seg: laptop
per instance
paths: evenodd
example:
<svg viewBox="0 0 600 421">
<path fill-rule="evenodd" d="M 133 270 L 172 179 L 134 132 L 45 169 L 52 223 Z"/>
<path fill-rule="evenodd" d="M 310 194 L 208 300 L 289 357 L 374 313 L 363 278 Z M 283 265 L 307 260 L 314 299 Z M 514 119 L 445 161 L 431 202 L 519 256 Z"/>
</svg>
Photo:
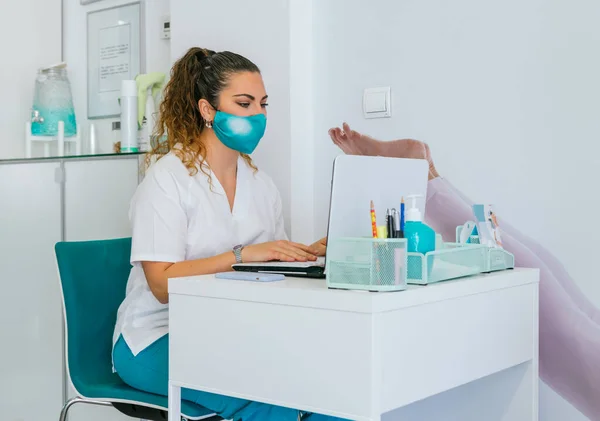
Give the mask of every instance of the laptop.
<svg viewBox="0 0 600 421">
<path fill-rule="evenodd" d="M 261 263 L 247 263 L 235 264 L 231 267 L 237 271 L 245 271 L 259 273 L 268 273 L 281 274 L 294 277 L 323 278 L 325 277 L 325 257 L 318 257 L 317 261 L 309 262 L 283 262 L 277 261 Z"/>
<path fill-rule="evenodd" d="M 395 208 L 399 210 L 401 198 L 416 194 L 422 196 L 416 203 L 424 216 L 429 167 L 426 160 L 380 157 L 341 155 L 336 158 L 333 165 L 327 235 L 329 239 L 348 237 L 372 237 L 370 213 L 370 200 L 374 201 L 379 225 L 384 225 L 386 208 Z M 295 277 L 326 278 L 326 258 L 320 258 L 314 262 L 284 262 L 244 263 L 232 265 L 233 270 L 241 271 L 282 274 Z"/>
</svg>

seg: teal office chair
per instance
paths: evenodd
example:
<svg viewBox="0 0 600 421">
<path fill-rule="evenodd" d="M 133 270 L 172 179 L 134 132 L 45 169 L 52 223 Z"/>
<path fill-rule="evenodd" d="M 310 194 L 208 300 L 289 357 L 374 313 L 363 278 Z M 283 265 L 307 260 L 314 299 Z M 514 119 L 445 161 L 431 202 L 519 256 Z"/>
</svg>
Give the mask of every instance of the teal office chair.
<svg viewBox="0 0 600 421">
<path fill-rule="evenodd" d="M 78 396 L 68 401 L 64 406 L 60 415 L 60 421 L 66 421 L 69 409 L 76 403 L 110 406 L 129 416 L 150 421 L 160 421 L 167 420 L 167 397 L 144 392 L 130 387 L 123 382 L 116 373 L 112 373 L 112 337 L 118 308 L 125 296 L 126 285 L 131 267 L 130 262 L 131 238 L 113 240 L 80 242 L 61 242 L 56 244 L 55 249 L 61 284 L 65 321 L 66 343 L 66 361 L 67 375 Z M 182 400 L 182 413 L 187 420 L 205 420 L 215 421 L 222 420 L 208 409 Z"/>
</svg>

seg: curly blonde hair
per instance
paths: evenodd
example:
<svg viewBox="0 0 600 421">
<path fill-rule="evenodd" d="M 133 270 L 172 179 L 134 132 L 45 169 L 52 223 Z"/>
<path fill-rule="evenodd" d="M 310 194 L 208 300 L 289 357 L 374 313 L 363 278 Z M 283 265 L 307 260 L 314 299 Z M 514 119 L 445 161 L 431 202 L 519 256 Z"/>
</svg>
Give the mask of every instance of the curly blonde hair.
<svg viewBox="0 0 600 421">
<path fill-rule="evenodd" d="M 198 103 L 199 99 L 205 99 L 217 110 L 220 93 L 227 85 L 231 76 L 236 73 L 243 72 L 260 72 L 259 68 L 249 60 L 240 55 L 227 51 L 217 53 L 203 48 L 193 47 L 172 66 L 170 79 L 165 88 L 155 132 L 156 139 L 161 139 L 166 134 L 167 142 L 160 142 L 146 155 L 146 167 L 150 165 L 153 160 L 157 160 L 171 151 L 177 155 L 189 171 L 190 175 L 195 175 L 200 170 L 212 181 L 205 161 L 206 153 L 206 145 L 200 141 L 200 135 L 205 128 L 206 123 L 199 110 Z M 240 154 L 250 167 L 257 170 L 249 155 Z"/>
</svg>

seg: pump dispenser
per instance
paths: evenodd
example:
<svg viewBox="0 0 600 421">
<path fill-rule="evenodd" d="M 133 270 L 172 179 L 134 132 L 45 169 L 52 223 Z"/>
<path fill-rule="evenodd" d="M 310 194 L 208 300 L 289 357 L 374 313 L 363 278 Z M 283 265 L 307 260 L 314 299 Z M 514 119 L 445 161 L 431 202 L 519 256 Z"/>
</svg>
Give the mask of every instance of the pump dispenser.
<svg viewBox="0 0 600 421">
<path fill-rule="evenodd" d="M 412 195 L 408 197 L 409 203 L 409 207 L 406 212 L 406 221 L 404 231 L 404 235 L 407 241 L 407 248 L 408 252 L 425 254 L 435 250 L 436 235 L 434 230 L 422 222 L 422 216 L 420 211 L 417 206 L 417 200 L 422 195 Z M 413 277 L 421 279 L 423 278 L 421 263 L 421 259 L 416 256 L 409 256 L 408 261 L 408 265 L 409 277 Z M 431 273 L 433 262 L 433 258 L 428 258 L 427 268 L 429 277 Z"/>
<path fill-rule="evenodd" d="M 416 221 L 421 222 L 422 218 L 421 213 L 417 206 L 416 202 L 418 198 L 422 197 L 422 195 L 411 195 L 406 198 L 409 200 L 409 203 L 412 199 L 412 203 L 410 203 L 410 206 L 406 214 L 406 220 L 409 221 Z"/>
<path fill-rule="evenodd" d="M 409 202 L 409 207 L 406 213 L 406 220 L 404 233 L 407 240 L 407 244 L 408 252 L 416 252 L 424 254 L 435 250 L 435 231 L 422 222 L 422 216 L 420 211 L 417 206 L 417 199 L 423 196 L 419 195 L 412 195 L 407 197 Z"/>
</svg>

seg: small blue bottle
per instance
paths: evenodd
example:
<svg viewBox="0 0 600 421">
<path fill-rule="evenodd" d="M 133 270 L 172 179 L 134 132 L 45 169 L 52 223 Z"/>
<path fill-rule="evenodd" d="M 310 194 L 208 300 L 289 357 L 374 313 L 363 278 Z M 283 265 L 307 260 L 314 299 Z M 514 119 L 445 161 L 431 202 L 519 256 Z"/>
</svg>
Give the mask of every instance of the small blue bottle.
<svg viewBox="0 0 600 421">
<path fill-rule="evenodd" d="M 416 205 L 417 198 L 422 197 L 419 195 L 408 196 L 409 201 L 413 200 L 410 206 L 406 213 L 406 220 L 404 230 L 404 235 L 407 241 L 407 249 L 409 253 L 419 253 L 424 255 L 435 250 L 436 235 L 434 230 L 422 222 L 422 216 L 420 211 Z M 408 278 L 423 280 L 425 275 L 422 272 L 422 259 L 415 256 L 408 256 Z M 428 278 L 431 273 L 433 265 L 433 258 L 428 258 L 427 261 Z"/>
</svg>

